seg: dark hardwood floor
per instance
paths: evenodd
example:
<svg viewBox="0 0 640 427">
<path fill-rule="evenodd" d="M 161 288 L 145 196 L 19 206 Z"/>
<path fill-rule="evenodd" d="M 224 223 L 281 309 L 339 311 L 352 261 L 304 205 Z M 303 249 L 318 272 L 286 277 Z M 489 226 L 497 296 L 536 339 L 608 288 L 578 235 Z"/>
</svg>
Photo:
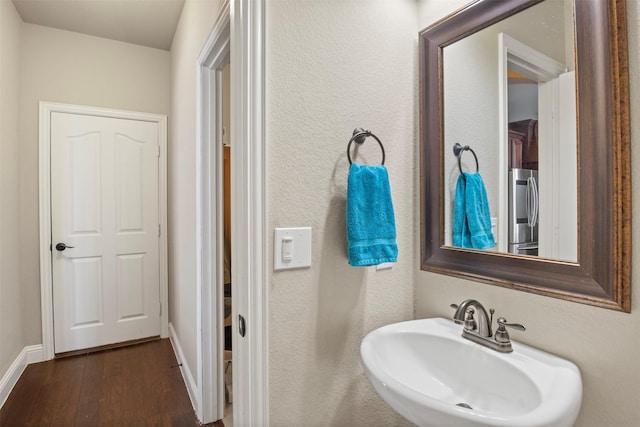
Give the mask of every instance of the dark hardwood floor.
<svg viewBox="0 0 640 427">
<path fill-rule="evenodd" d="M 141 344 L 84 355 L 65 358 L 29 365 L 24 372 L 0 412 L 0 427 L 32 426 L 36 427 L 53 426 L 67 427 L 76 426 L 129 426 L 133 427 L 146 426 L 186 427 L 199 426 L 169 340 L 163 339 Z M 213 426 L 224 427 L 220 421 Z"/>
</svg>

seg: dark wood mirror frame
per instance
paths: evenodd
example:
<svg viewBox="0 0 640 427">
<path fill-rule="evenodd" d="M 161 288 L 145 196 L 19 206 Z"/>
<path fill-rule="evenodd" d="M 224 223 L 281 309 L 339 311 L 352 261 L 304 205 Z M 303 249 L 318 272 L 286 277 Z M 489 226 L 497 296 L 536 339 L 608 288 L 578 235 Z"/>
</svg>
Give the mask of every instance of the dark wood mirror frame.
<svg viewBox="0 0 640 427">
<path fill-rule="evenodd" d="M 578 263 L 444 246 L 444 223 L 442 71 L 442 48 L 539 2 L 543 0 L 477 0 L 419 33 L 421 182 L 421 269 L 429 271 L 606 308 L 627 312 L 631 311 L 631 171 L 626 11 L 625 0 L 575 0 L 575 30 L 578 126 Z"/>
</svg>

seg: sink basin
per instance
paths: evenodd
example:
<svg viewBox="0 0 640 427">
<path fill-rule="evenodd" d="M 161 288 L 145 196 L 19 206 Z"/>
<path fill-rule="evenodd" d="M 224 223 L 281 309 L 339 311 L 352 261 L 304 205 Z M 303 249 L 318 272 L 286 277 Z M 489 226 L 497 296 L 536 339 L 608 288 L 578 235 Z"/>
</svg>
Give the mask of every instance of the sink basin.
<svg viewBox="0 0 640 427">
<path fill-rule="evenodd" d="M 512 353 L 501 353 L 482 346 L 461 337 L 462 326 L 443 318 L 431 318 L 391 324 L 373 331 L 364 338 L 361 345 L 361 355 L 364 368 L 376 391 L 395 411 L 419 426 L 494 426 L 515 427 L 572 426 L 578 414 L 582 398 L 582 384 L 579 370 L 572 362 L 514 341 Z"/>
</svg>

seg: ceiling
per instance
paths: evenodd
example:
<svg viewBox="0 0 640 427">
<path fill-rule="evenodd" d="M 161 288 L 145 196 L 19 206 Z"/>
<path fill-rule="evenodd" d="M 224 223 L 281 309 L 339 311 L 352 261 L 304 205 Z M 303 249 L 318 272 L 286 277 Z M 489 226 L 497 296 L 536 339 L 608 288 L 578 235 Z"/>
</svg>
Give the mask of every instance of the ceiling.
<svg viewBox="0 0 640 427">
<path fill-rule="evenodd" d="M 26 23 L 36 24 L 126 42 L 169 51 L 185 0 L 12 0 L 18 12 Z"/>
</svg>

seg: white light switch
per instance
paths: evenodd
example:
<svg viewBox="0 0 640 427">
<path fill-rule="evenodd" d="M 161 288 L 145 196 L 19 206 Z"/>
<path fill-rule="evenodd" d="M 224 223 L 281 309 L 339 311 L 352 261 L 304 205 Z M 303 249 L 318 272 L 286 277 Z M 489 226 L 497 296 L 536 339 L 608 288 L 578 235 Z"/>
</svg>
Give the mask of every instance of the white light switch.
<svg viewBox="0 0 640 427">
<path fill-rule="evenodd" d="M 293 236 L 285 236 L 281 238 L 282 246 L 282 262 L 288 263 L 292 261 L 294 253 L 293 246 Z"/>
<path fill-rule="evenodd" d="M 311 267 L 311 227 L 299 227 L 295 228 L 275 228 L 274 237 L 274 270 L 290 269 L 307 267 Z"/>
</svg>

